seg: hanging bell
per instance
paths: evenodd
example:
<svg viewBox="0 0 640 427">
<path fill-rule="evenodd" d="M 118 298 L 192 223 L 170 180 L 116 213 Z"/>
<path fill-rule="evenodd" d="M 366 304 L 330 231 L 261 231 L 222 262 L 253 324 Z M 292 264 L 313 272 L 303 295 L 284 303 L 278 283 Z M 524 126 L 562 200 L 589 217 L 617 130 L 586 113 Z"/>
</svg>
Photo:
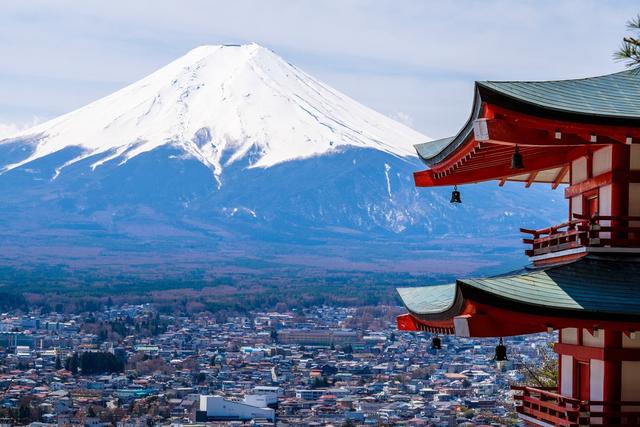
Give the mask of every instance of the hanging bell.
<svg viewBox="0 0 640 427">
<path fill-rule="evenodd" d="M 437 336 L 432 337 L 431 348 L 435 350 L 439 350 L 442 348 L 441 345 L 441 339 Z"/>
<path fill-rule="evenodd" d="M 458 185 L 454 186 L 454 190 L 452 191 L 450 203 L 461 203 L 461 200 L 460 193 L 457 189 L 457 186 Z"/>
<path fill-rule="evenodd" d="M 507 357 L 507 351 L 506 347 L 503 343 L 502 337 L 501 339 L 500 337 L 499 343 L 496 347 L 495 352 L 495 356 L 494 360 L 499 362 L 508 360 Z"/>
<path fill-rule="evenodd" d="M 519 148 L 517 144 L 515 147 L 515 151 L 512 157 L 511 162 L 511 169 L 524 169 L 524 165 L 522 156 L 520 152 L 519 153 Z"/>
</svg>

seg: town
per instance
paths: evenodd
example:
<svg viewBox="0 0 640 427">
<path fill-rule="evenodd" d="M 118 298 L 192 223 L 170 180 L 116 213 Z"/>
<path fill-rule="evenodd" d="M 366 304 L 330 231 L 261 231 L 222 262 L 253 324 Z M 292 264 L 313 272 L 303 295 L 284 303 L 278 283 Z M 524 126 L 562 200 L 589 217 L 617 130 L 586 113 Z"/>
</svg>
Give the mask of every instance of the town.
<svg viewBox="0 0 640 427">
<path fill-rule="evenodd" d="M 0 318 L 0 426 L 23 425 L 147 426 L 152 425 L 269 425 L 288 426 L 424 425 L 447 426 L 470 425 L 516 425 L 517 421 L 509 384 L 522 382 L 525 376 L 523 366 L 536 366 L 553 337 L 547 333 L 506 339 L 509 360 L 495 362 L 496 339 L 468 339 L 397 331 L 391 307 L 351 308 L 323 307 L 275 312 L 256 312 L 223 318 L 210 313 L 187 316 L 159 313 L 151 304 L 125 305 L 78 314 L 39 313 L 3 313 Z"/>
</svg>

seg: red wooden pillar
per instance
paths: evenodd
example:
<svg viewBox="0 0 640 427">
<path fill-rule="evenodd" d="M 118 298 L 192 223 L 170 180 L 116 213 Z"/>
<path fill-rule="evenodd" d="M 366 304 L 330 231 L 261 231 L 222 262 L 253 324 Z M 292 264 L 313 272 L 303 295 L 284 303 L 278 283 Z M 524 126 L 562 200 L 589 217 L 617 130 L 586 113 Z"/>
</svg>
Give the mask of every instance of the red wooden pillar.
<svg viewBox="0 0 640 427">
<path fill-rule="evenodd" d="M 629 216 L 629 191 L 628 172 L 630 169 L 630 147 L 627 145 L 612 145 L 612 167 L 613 177 L 611 189 L 611 216 Z M 627 225 L 627 221 L 612 221 L 612 227 L 623 227 Z M 627 233 L 617 234 L 612 234 L 611 239 L 627 239 Z"/>
<path fill-rule="evenodd" d="M 621 401 L 622 375 L 622 364 L 621 360 L 604 360 L 604 367 L 603 390 L 603 400 L 608 401 L 617 402 Z M 618 349 L 622 349 L 622 332 L 610 330 L 606 330 L 604 337 L 604 347 L 608 349 L 614 348 Z M 618 412 L 620 408 L 609 406 L 605 406 L 602 412 Z M 612 420 L 608 420 L 610 423 Z"/>
</svg>

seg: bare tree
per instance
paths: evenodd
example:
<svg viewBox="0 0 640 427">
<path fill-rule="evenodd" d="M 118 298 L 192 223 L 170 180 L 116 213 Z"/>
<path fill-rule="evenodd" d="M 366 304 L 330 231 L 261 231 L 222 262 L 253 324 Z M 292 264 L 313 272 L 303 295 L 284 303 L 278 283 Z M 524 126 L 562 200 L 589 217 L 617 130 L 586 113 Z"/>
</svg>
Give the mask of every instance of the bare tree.
<svg viewBox="0 0 640 427">
<path fill-rule="evenodd" d="M 549 343 L 544 347 L 537 347 L 536 352 L 538 357 L 532 362 L 521 359 L 522 366 L 520 370 L 524 377 L 524 385 L 531 387 L 557 387 L 558 383 L 558 360 L 553 351 L 553 345 Z"/>
</svg>

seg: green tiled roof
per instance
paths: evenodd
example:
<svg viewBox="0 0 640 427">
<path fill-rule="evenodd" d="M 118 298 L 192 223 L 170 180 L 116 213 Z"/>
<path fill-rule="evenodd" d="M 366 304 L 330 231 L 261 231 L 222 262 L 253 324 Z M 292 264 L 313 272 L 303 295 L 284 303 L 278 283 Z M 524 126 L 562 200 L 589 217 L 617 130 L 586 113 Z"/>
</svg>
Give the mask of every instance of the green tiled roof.
<svg viewBox="0 0 640 427">
<path fill-rule="evenodd" d="M 551 81 L 485 81 L 477 82 L 478 86 L 489 89 L 515 99 L 545 108 L 579 114 L 616 117 L 621 118 L 640 118 L 640 69 L 631 69 L 625 71 L 603 76 L 579 79 Z"/>
<path fill-rule="evenodd" d="M 453 141 L 454 137 L 445 138 L 431 141 L 414 145 L 414 147 L 421 158 L 428 159 L 438 154 Z"/>
<path fill-rule="evenodd" d="M 460 279 L 455 284 L 409 288 L 402 288 L 398 290 L 405 305 L 411 313 L 428 316 L 443 312 L 454 306 L 459 298 L 464 298 L 472 293 L 476 295 L 481 294 L 486 298 L 492 298 L 503 303 L 512 303 L 537 309 L 549 309 L 576 312 L 640 316 L 640 261 L 586 257 L 576 262 L 542 269 L 532 269 L 490 278 L 476 279 Z"/>
<path fill-rule="evenodd" d="M 495 102 L 521 108 L 533 114 L 547 114 L 560 119 L 575 120 L 605 124 L 612 124 L 623 121 L 625 125 L 640 126 L 640 67 L 608 75 L 581 79 L 549 81 L 476 81 L 476 89 L 472 113 L 465 125 L 455 136 L 415 145 L 416 152 L 426 165 L 431 166 L 440 162 L 449 156 L 471 136 L 473 128 L 473 121 L 479 117 L 483 101 Z"/>
<path fill-rule="evenodd" d="M 401 288 L 397 289 L 405 305 L 409 311 L 422 314 L 434 314 L 444 312 L 452 307 L 455 299 L 456 284 L 446 284 L 444 285 L 435 285 L 423 287 Z"/>
</svg>

